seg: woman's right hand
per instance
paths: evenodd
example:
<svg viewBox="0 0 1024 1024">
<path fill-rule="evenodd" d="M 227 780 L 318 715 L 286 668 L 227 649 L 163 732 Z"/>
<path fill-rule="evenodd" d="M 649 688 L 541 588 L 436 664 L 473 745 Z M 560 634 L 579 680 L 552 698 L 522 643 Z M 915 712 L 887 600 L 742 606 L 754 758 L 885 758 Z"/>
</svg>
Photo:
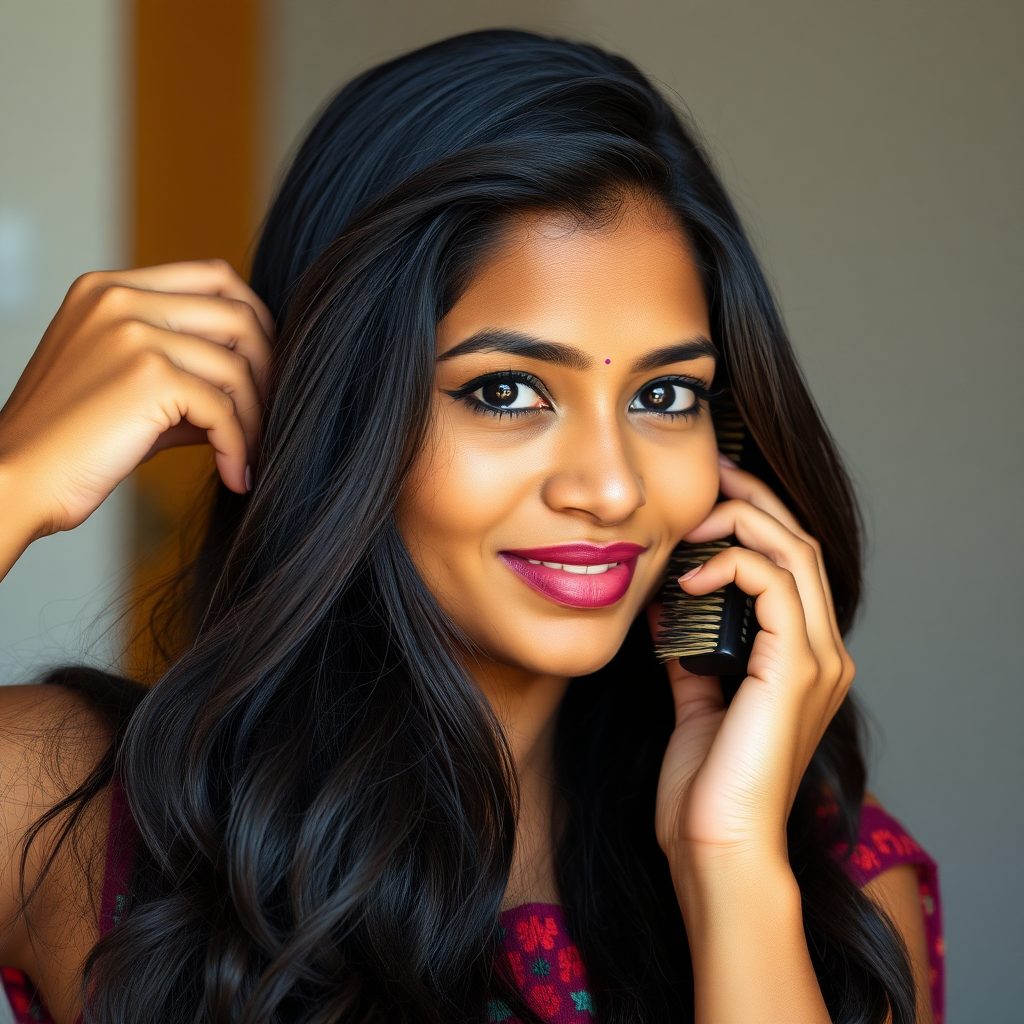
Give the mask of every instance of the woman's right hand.
<svg viewBox="0 0 1024 1024">
<path fill-rule="evenodd" d="M 162 448 L 207 442 L 215 449 L 218 472 L 228 488 L 243 494 L 251 485 L 251 467 L 257 451 L 274 323 L 268 309 L 226 262 L 214 260 L 172 264 L 128 271 L 89 273 L 75 281 L 0 415 L 0 462 L 28 540 L 79 526 L 135 467 Z"/>
</svg>

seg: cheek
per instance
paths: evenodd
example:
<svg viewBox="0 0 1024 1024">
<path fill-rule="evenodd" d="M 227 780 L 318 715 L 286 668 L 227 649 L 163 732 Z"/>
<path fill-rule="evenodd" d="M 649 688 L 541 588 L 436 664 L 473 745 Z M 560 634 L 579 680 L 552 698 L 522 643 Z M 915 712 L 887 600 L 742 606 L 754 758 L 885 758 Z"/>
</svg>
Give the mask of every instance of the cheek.
<svg viewBox="0 0 1024 1024">
<path fill-rule="evenodd" d="M 442 414 L 414 469 L 399 501 L 398 512 L 399 531 L 425 581 L 436 592 L 446 589 L 443 583 L 479 570 L 481 553 L 491 532 L 510 516 L 520 497 L 521 477 L 506 460 L 462 437 L 457 440 L 450 424 Z"/>
<path fill-rule="evenodd" d="M 650 477 L 647 490 L 648 504 L 656 507 L 665 525 L 665 530 L 672 547 L 687 533 L 702 522 L 714 506 L 718 498 L 720 479 L 717 448 L 713 436 L 708 442 L 700 444 L 690 457 L 671 470 L 660 469 Z"/>
</svg>

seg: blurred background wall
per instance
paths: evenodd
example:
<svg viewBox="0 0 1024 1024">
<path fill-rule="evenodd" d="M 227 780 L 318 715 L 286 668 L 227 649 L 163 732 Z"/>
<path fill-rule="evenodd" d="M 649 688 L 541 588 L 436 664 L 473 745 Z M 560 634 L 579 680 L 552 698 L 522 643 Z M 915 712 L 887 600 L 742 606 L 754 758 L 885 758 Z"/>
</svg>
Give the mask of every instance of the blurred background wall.
<svg viewBox="0 0 1024 1024">
<path fill-rule="evenodd" d="M 17 254 L 24 223 L 45 273 L 33 298 L 1 321 L 0 388 L 6 392 L 74 273 L 145 253 L 156 259 L 223 253 L 242 264 L 261 207 L 308 120 L 332 90 L 360 70 L 414 46 L 467 29 L 500 25 L 555 31 L 626 53 L 684 102 L 702 130 L 772 278 L 812 388 L 853 470 L 867 518 L 870 545 L 866 608 L 850 644 L 859 666 L 857 692 L 876 722 L 871 787 L 939 859 L 946 900 L 950 1022 L 1018 1022 L 1024 999 L 1024 876 L 1018 867 L 1024 842 L 1024 680 L 1019 657 L 1024 547 L 1020 540 L 1023 349 L 1017 306 L 1022 274 L 1022 4 L 989 0 L 824 3 L 810 0 L 389 0 L 222 0 L 139 0 L 139 11 L 119 12 L 113 0 L 0 2 L 0 210 L 15 210 L 6 245 Z M 102 582 L 134 541 L 135 587 L 168 558 L 162 539 L 187 498 L 198 465 L 167 454 L 151 463 L 126 512 L 105 509 L 80 532 L 38 543 L 0 589 L 0 672 L 46 654 L 39 622 Z M 150 89 L 163 96 L 141 121 L 179 171 L 146 193 L 142 136 L 133 127 Z M 144 249 L 139 241 L 145 194 L 174 222 L 191 217 L 190 234 Z M 222 233 L 204 233 L 200 211 L 232 204 L 236 214 Z M 257 109 L 252 137 L 215 127 Z M 128 142 L 133 191 L 121 190 L 121 132 Z M 9 280 L 22 281 L 21 255 L 2 263 Z M 132 222 L 125 250 L 117 248 L 122 218 Z M 118 48 L 123 33 L 127 77 L 120 78 Z M 155 46 L 141 71 L 132 60 L 149 45 Z M 245 72 L 251 45 L 258 54 L 253 76 Z M 214 64 L 241 68 L 226 78 Z"/>
<path fill-rule="evenodd" d="M 120 265 L 126 260 L 125 233 L 126 215 L 125 130 L 127 83 L 123 12 L 120 0 L 0 0 L 0 404 L 5 401 L 74 277 L 90 269 Z M 32 545 L 0 587 L 0 680 L 12 681 L 65 652 L 74 657 L 109 661 L 110 602 L 116 599 L 129 554 L 123 543 L 130 517 L 130 489 L 122 487 L 88 522 L 75 532 L 51 537 Z"/>
</svg>

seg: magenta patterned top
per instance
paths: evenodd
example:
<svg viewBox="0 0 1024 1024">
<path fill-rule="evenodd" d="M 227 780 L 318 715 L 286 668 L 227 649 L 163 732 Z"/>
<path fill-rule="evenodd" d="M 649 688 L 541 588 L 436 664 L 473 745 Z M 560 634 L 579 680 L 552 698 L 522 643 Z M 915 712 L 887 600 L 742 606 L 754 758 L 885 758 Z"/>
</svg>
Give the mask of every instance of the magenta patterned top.
<svg viewBox="0 0 1024 1024">
<path fill-rule="evenodd" d="M 505 911 L 500 918 L 503 949 L 511 975 L 528 1004 L 549 1024 L 594 1024 L 593 1000 L 579 952 L 566 929 L 564 913 L 558 905 L 530 903 Z M 843 847 L 836 850 L 852 879 L 861 887 L 890 868 L 911 864 L 917 873 L 929 953 L 931 996 L 935 1024 L 943 1023 L 944 1007 L 943 933 L 936 864 L 899 822 L 876 804 L 864 805 L 857 845 L 848 858 Z M 103 935 L 117 924 L 127 896 L 135 843 L 135 830 L 122 789 L 114 785 L 106 869 L 101 905 L 100 931 Z M 0 978 L 17 1024 L 52 1024 L 52 1020 L 37 991 L 22 971 L 0 966 Z M 519 1024 L 509 1007 L 499 1000 L 491 1000 L 487 1007 L 489 1021 L 501 1024 Z"/>
<path fill-rule="evenodd" d="M 567 933 L 563 910 L 555 905 L 532 903 L 509 910 L 501 915 L 503 942 L 512 977 L 534 1011 L 550 1024 L 589 1024 L 594 1018 L 593 1004 L 579 952 Z M 857 845 L 847 860 L 845 847 L 835 849 L 851 878 L 861 887 L 891 868 L 908 864 L 916 870 L 928 946 L 931 999 L 935 1024 L 942 1024 L 944 1017 L 944 951 L 937 865 L 897 820 L 876 804 L 863 805 Z M 488 1006 L 489 1021 L 518 1024 L 518 1020 L 502 1002 L 493 999 Z"/>
<path fill-rule="evenodd" d="M 503 912 L 500 919 L 503 945 L 511 976 L 528 1003 L 548 1024 L 583 1024 L 594 1020 L 594 1008 L 580 954 L 567 932 L 562 908 L 553 904 L 529 903 Z M 507 1006 L 499 1000 L 491 1000 L 487 1007 L 489 1021 L 515 1024 L 518 1020 Z"/>
</svg>

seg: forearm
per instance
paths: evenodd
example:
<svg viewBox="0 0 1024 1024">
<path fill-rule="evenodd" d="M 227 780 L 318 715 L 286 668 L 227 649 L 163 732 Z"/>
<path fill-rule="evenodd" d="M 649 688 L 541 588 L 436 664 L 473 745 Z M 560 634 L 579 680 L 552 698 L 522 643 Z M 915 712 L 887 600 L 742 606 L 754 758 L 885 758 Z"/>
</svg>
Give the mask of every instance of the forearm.
<svg viewBox="0 0 1024 1024">
<path fill-rule="evenodd" d="M 27 503 L 11 469 L 6 463 L 0 461 L 0 581 L 4 578 L 11 568 L 38 533 L 38 529 L 32 522 L 27 510 Z"/>
<path fill-rule="evenodd" d="M 830 1019 L 809 956 L 802 922 L 800 891 L 788 864 L 767 868 L 763 864 L 721 861 L 695 870 L 692 866 L 673 872 L 689 939 L 694 972 L 696 1024 L 828 1024 Z"/>
</svg>

